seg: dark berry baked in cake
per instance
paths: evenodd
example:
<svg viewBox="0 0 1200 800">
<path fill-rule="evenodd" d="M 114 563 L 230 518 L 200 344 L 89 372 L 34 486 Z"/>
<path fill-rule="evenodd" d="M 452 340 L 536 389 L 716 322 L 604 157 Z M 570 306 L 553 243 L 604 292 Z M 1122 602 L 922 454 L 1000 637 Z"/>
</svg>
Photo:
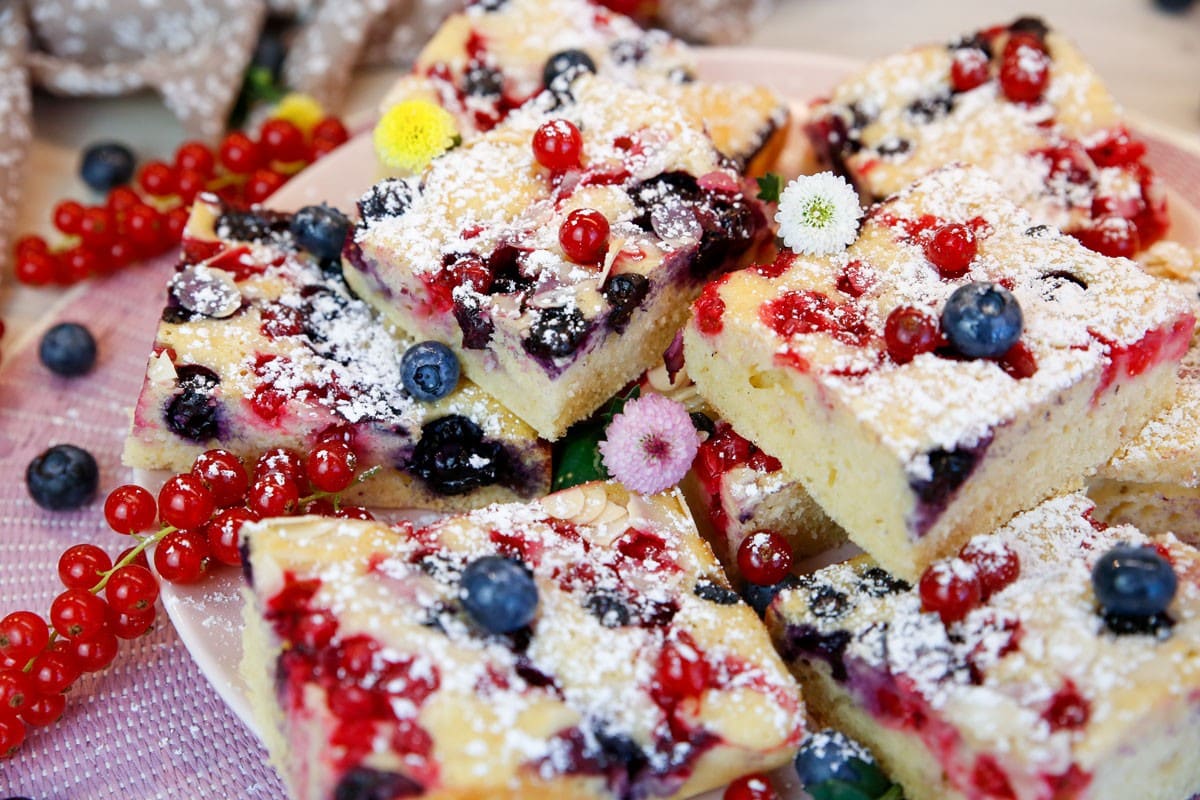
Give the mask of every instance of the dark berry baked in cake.
<svg viewBox="0 0 1200 800">
<path fill-rule="evenodd" d="M 378 465 L 381 471 L 349 492 L 361 502 L 388 507 L 465 508 L 502 500 L 541 495 L 549 488 L 550 450 L 529 427 L 456 372 L 433 395 L 415 396 L 422 373 L 405 374 L 404 355 L 416 345 L 346 288 L 337 254 L 348 223 L 341 217 L 341 232 L 330 245 L 313 238 L 314 224 L 295 224 L 302 217 L 264 210 L 241 211 L 223 207 L 214 196 L 204 195 L 196 201 L 184 235 L 183 255 L 168 288 L 168 297 L 124 452 L 124 463 L 137 468 L 186 471 L 197 454 L 219 445 L 251 463 L 262 453 L 281 447 L 303 452 L 331 437 L 348 441 L 363 469 Z"/>
<path fill-rule="evenodd" d="M 560 104 L 549 94 L 517 110 L 496 128 L 434 160 L 420 178 L 390 179 L 375 186 L 360 202 L 361 219 L 347 248 L 345 271 L 351 286 L 414 336 L 446 342 L 458 354 L 466 374 L 548 439 L 555 439 L 661 358 L 706 279 L 734 265 L 771 237 L 759 204 L 733 171 L 724 167 L 701 122 L 662 97 L 584 74 L 573 82 L 571 101 Z"/>
<path fill-rule="evenodd" d="M 566 96 L 575 77 L 587 73 L 660 94 L 703 120 L 718 150 L 738 169 L 757 172 L 768 165 L 784 142 L 789 109 L 777 94 L 756 85 L 696 81 L 694 56 L 687 45 L 660 30 L 645 31 L 627 17 L 587 0 L 508 0 L 504 2 L 474 2 L 447 19 L 417 58 L 412 75 L 401 78 L 382 103 L 383 111 L 414 96 L 437 101 L 455 117 L 460 134 L 468 140 L 494 127 L 515 109 L 546 89 Z"/>
<path fill-rule="evenodd" d="M 1169 224 L 1164 187 L 1144 161 L 1145 146 L 1129 132 L 1124 116 L 1095 72 L 1066 38 L 1030 16 L 1008 25 L 981 30 L 947 45 L 927 45 L 877 61 L 837 86 L 828 99 L 816 104 L 807 130 L 825 164 L 848 177 L 868 200 L 881 199 L 935 168 L 959 161 L 986 169 L 1003 185 L 1006 195 L 1028 210 L 1037 222 L 1054 225 L 1102 254 L 1129 256 L 1151 245 L 1164 234 Z"/>
<path fill-rule="evenodd" d="M 996 531 L 969 540 L 956 556 L 932 563 L 914 588 L 893 578 L 865 557 L 817 571 L 778 595 L 766 613 L 774 641 L 804 686 L 806 701 L 816 715 L 865 744 L 912 800 L 1183 800 L 1200 791 L 1200 659 L 1200 552 L 1169 534 L 1146 534 L 1130 526 L 1107 527 L 1094 519 L 1092 503 L 1080 494 L 1051 499 Z"/>
<path fill-rule="evenodd" d="M 739 432 L 777 458 L 850 537 L 888 570 L 911 580 L 930 562 L 1052 494 L 1081 487 L 1084 479 L 1174 398 L 1177 365 L 1187 350 L 1195 321 L 1186 299 L 1126 259 L 1104 257 L 1034 220 L 1004 197 L 999 186 L 979 169 L 956 167 L 936 171 L 868 212 L 850 247 L 814 257 L 785 251 L 773 262 L 711 281 L 697 301 L 684 337 L 688 371 L 701 393 Z"/>
<path fill-rule="evenodd" d="M 455 799 L 684 798 L 790 761 L 804 733 L 804 710 L 798 689 L 774 650 L 760 621 L 729 587 L 708 546 L 699 538 L 678 492 L 643 498 L 614 484 L 583 484 L 527 505 L 498 505 L 419 528 L 307 517 L 270 520 L 246 527 L 250 583 L 243 673 L 254 688 L 268 743 L 295 800 L 414 797 Z"/>
</svg>

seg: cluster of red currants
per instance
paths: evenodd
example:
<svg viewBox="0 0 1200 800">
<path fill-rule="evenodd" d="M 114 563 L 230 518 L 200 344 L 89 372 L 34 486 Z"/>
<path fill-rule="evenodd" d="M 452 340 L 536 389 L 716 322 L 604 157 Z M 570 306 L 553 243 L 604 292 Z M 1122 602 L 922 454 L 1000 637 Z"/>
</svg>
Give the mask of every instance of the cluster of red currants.
<svg viewBox="0 0 1200 800">
<path fill-rule="evenodd" d="M 226 203 L 243 207 L 263 201 L 293 175 L 347 140 L 348 132 L 340 120 L 331 116 L 319 121 L 308 135 L 288 119 L 272 118 L 262 125 L 257 140 L 241 130 L 226 134 L 216 151 L 200 141 L 186 142 L 177 149 L 172 164 L 157 159 L 142 164 L 132 184 L 112 186 L 103 202 L 89 207 L 74 200 L 63 200 L 53 208 L 52 223 L 62 237 L 54 247 L 39 235 L 24 235 L 15 244 L 15 272 L 19 281 L 32 286 L 71 285 L 95 275 L 108 274 L 140 260 L 165 253 L 179 243 L 195 196 L 204 191 L 216 192 Z"/>
<path fill-rule="evenodd" d="M 346 437 L 325 437 L 304 457 L 283 447 L 265 452 L 249 473 L 237 455 L 216 448 L 197 456 L 190 471 L 169 477 L 156 496 L 143 487 L 131 484 L 119 486 L 108 495 L 104 505 L 105 519 L 112 530 L 137 540 L 114 560 L 100 547 L 87 543 L 72 546 L 61 555 L 57 569 L 64 589 L 51 603 L 48 619 L 32 611 L 14 611 L 0 620 L 0 760 L 13 755 L 25 740 L 27 726 L 49 726 L 65 712 L 66 692 L 82 674 L 101 671 L 116 658 L 120 639 L 132 640 L 148 632 L 155 620 L 160 578 L 175 583 L 199 582 L 215 565 L 238 566 L 241 562 L 240 532 L 244 524 L 264 517 L 306 513 L 371 520 L 365 508 L 342 504 L 337 494 L 369 477 L 375 470 L 357 471 L 357 458 Z M 153 546 L 153 572 L 146 553 Z"/>
</svg>

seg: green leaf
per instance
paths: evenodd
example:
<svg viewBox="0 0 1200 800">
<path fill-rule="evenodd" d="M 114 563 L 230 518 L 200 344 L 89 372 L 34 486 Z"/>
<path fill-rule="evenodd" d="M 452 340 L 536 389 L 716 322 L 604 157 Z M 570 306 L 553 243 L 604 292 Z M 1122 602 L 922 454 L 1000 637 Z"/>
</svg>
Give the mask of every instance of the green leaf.
<svg viewBox="0 0 1200 800">
<path fill-rule="evenodd" d="M 899 784 L 893 784 L 885 793 L 879 796 L 876 800 L 904 800 L 904 796 L 902 788 Z"/>
<path fill-rule="evenodd" d="M 773 173 L 768 173 L 756 179 L 760 190 L 758 195 L 758 199 L 768 202 L 778 202 L 782 190 L 784 186 L 784 181 L 780 175 Z"/>
<path fill-rule="evenodd" d="M 640 385 L 635 385 L 623 394 L 619 393 L 610 400 L 600 413 L 600 418 L 605 427 L 609 424 L 616 415 L 622 413 L 626 404 L 631 400 L 640 396 Z"/>
<path fill-rule="evenodd" d="M 602 480 L 609 477 L 607 470 L 603 464 L 598 447 L 599 443 L 604 437 L 604 425 L 593 422 L 575 427 L 555 449 L 555 463 L 552 490 L 557 491 L 593 480 Z"/>
<path fill-rule="evenodd" d="M 805 787 L 806 791 L 816 800 L 876 800 L 873 796 L 864 792 L 853 784 L 835 779 L 831 779 L 815 785 Z"/>
<path fill-rule="evenodd" d="M 876 798 L 890 789 L 892 783 L 876 764 L 867 762 L 859 758 L 851 757 L 846 763 L 858 776 L 858 780 L 854 783 L 872 798 Z"/>
</svg>

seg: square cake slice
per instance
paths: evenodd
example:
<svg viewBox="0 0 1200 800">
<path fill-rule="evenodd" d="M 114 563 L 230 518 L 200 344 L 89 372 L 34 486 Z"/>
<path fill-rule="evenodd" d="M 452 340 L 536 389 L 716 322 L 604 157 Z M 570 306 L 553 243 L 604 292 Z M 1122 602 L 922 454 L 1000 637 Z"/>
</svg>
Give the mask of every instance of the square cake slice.
<svg viewBox="0 0 1200 800">
<path fill-rule="evenodd" d="M 690 47 L 661 30 L 644 30 L 628 18 L 589 0 L 509 0 L 503 3 L 474 3 L 448 18 L 418 56 L 411 75 L 401 78 L 381 103 L 383 111 L 414 96 L 437 101 L 455 116 L 460 134 L 468 140 L 494 127 L 513 111 L 543 91 L 565 89 L 576 71 L 587 71 L 624 84 L 661 94 L 704 121 L 718 150 L 740 170 L 757 173 L 768 165 L 784 142 L 789 114 L 787 104 L 774 92 L 754 85 L 695 81 L 695 59 Z"/>
<path fill-rule="evenodd" d="M 584 75 L 572 85 L 573 101 L 559 106 L 549 94 L 513 113 L 500 127 L 434 160 L 420 179 L 388 180 L 374 187 L 360 203 L 362 217 L 344 258 L 349 284 L 414 336 L 441 341 L 456 351 L 468 376 L 548 439 L 556 439 L 659 359 L 680 327 L 705 278 L 735 264 L 769 236 L 760 205 L 722 161 L 700 122 L 661 97 Z M 535 158 L 533 139 L 548 126 L 559 135 L 572 130 L 580 145 L 571 166 L 551 170 Z"/>
<path fill-rule="evenodd" d="M 789 761 L 803 735 L 804 710 L 799 691 L 753 611 L 730 588 L 677 492 L 650 497 L 629 494 L 617 484 L 591 482 L 526 505 L 498 505 L 419 528 L 314 518 L 272 519 L 244 528 L 250 569 L 244 673 L 254 688 L 275 761 L 297 800 L 418 796 L 434 799 L 683 798 Z"/>
<path fill-rule="evenodd" d="M 776 457 L 853 540 L 890 571 L 911 580 L 930 562 L 1053 494 L 1074 489 L 1174 397 L 1177 364 L 1186 352 L 1195 321 L 1184 298 L 1127 260 L 1104 257 L 1046 226 L 1036 226 L 985 173 L 974 168 L 954 167 L 937 171 L 869 211 L 850 247 L 832 254 L 805 258 L 785 250 L 775 262 L 711 281 L 697 301 L 684 335 L 687 367 L 700 392 L 739 432 Z M 951 262 L 938 246 L 949 237 L 970 243 L 961 264 Z"/>
<path fill-rule="evenodd" d="M 549 488 L 550 451 L 531 429 L 476 386 L 464 380 L 438 401 L 422 402 L 405 389 L 399 364 L 413 342 L 347 289 L 337 259 L 323 263 L 299 246 L 288 228 L 292 216 L 264 210 L 238 211 L 224 207 L 213 195 L 202 195 L 195 203 L 185 233 L 182 259 L 172 280 L 123 456 L 126 465 L 144 469 L 188 470 L 196 454 L 221 446 L 251 464 L 262 453 L 279 447 L 305 452 L 327 436 L 347 439 L 363 468 L 379 466 L 380 472 L 347 492 L 355 501 L 375 506 L 456 509 L 543 495 Z"/>
<path fill-rule="evenodd" d="M 977 31 L 949 44 L 923 46 L 874 62 L 836 87 L 829 98 L 815 105 L 808 131 L 819 156 L 830 167 L 849 177 L 867 199 L 883 199 L 934 169 L 960 161 L 984 168 L 1003 184 L 1007 195 L 1028 210 L 1037 222 L 1055 225 L 1101 254 L 1128 256 L 1149 246 L 1165 234 L 1169 221 L 1164 187 L 1144 161 L 1145 146 L 1129 133 L 1123 114 L 1096 73 L 1070 41 L 1035 18 L 1024 17 L 1011 24 Z"/>
<path fill-rule="evenodd" d="M 916 589 L 899 582 L 864 557 L 818 571 L 776 596 L 766 615 L 773 637 L 802 684 L 812 713 L 867 745 L 910 800 L 1180 800 L 1200 791 L 1200 657 L 1200 552 L 1169 534 L 1149 535 L 1129 526 L 1106 527 L 1092 518 L 1092 503 L 1080 494 L 1050 499 L 992 534 L 973 538 L 956 557 L 932 564 Z"/>
</svg>

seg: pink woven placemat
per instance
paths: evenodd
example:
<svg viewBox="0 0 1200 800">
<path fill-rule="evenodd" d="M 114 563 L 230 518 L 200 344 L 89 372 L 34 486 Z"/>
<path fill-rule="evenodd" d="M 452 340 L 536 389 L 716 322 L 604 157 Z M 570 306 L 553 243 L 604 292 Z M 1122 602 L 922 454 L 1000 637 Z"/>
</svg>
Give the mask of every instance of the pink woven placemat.
<svg viewBox="0 0 1200 800">
<path fill-rule="evenodd" d="M 93 542 L 115 555 L 132 542 L 110 531 L 103 520 L 102 501 L 109 490 L 131 479 L 119 459 L 131 407 L 138 394 L 173 255 L 94 283 L 44 325 L 64 319 L 86 324 L 97 338 L 100 353 L 96 369 L 83 378 L 65 379 L 52 375 L 38 362 L 35 343 L 16 353 L 5 347 L 0 372 L 0 617 L 19 608 L 46 614 L 53 598 L 61 589 L 55 569 L 59 555 L 75 542 Z M 193 662 L 160 606 L 157 625 L 148 636 L 123 645 L 110 669 L 81 678 L 71 691 L 64 719 L 45 729 L 33 729 L 15 759 L 0 762 L 0 797 L 17 795 L 39 800 L 261 799 L 281 800 L 286 794 L 257 739 L 227 708 Z M 24 467 L 42 450 L 55 443 L 71 443 L 91 451 L 100 465 L 100 486 L 96 501 L 77 512 L 42 511 L 29 497 L 24 486 Z M 10 331 L 5 343 L 15 340 L 19 332 Z"/>
<path fill-rule="evenodd" d="M 169 256 L 89 285 L 42 325 L 68 319 L 88 325 L 99 342 L 100 359 L 89 376 L 68 380 L 52 376 L 38 362 L 33 338 L 11 330 L 4 341 L 0 373 L 0 617 L 19 608 L 45 613 L 59 590 L 55 566 L 62 551 L 76 542 L 91 541 L 116 555 L 129 541 L 110 532 L 102 518 L 102 497 L 131 476 L 118 460 L 130 410 L 139 389 L 173 257 Z M 124 645 L 115 663 L 104 672 L 82 678 L 72 690 L 64 719 L 44 730 L 33 730 L 15 759 L 0 762 L 0 797 L 15 795 L 41 800 L 146 800 L 164 798 L 191 800 L 283 800 L 285 791 L 256 738 L 228 709 L 199 671 L 160 607 L 159 623 L 148 636 Z M 57 442 L 77 444 L 95 454 L 102 476 L 97 500 L 78 512 L 54 513 L 41 510 L 27 496 L 23 478 L 25 467 L 38 452 Z M 1193 207 L 1200 207 L 1200 158 L 1190 146 L 1150 137 L 1150 162 Z M 1195 246 L 1200 240 L 1194 223 L 1186 239 Z M 21 337 L 28 344 L 14 351 L 11 343 Z"/>
</svg>

